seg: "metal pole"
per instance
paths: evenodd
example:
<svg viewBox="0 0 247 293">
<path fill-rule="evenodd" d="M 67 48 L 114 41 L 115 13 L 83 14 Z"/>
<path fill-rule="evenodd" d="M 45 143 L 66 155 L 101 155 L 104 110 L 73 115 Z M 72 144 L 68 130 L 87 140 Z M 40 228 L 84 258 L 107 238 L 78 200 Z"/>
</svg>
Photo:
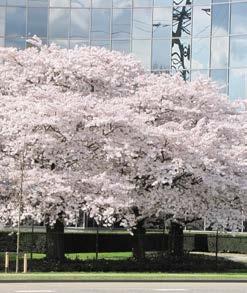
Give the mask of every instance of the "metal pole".
<svg viewBox="0 0 247 293">
<path fill-rule="evenodd" d="M 7 251 L 5 254 L 5 273 L 8 273 L 9 271 L 9 254 Z"/>
<path fill-rule="evenodd" d="M 27 255 L 25 252 L 23 262 L 23 273 L 27 273 Z"/>
</svg>

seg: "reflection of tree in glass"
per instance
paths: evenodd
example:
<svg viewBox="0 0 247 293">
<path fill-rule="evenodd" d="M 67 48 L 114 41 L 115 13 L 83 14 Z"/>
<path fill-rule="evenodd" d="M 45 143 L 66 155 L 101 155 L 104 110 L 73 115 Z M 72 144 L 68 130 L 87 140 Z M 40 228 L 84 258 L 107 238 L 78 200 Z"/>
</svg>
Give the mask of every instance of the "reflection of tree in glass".
<svg viewBox="0 0 247 293">
<path fill-rule="evenodd" d="M 172 56 L 172 68 L 176 71 L 180 71 L 184 79 L 187 79 L 187 73 L 186 68 L 187 70 L 186 61 L 190 61 L 190 44 L 182 41 L 184 40 L 179 38 L 185 35 L 185 36 L 189 36 L 191 33 L 191 14 L 192 8 L 189 6 L 184 6 L 182 7 L 174 7 L 173 14 L 173 25 Z M 190 0 L 186 0 L 186 4 L 191 4 Z M 180 0 L 176 5 L 181 3 L 184 1 Z"/>
<path fill-rule="evenodd" d="M 175 0 L 173 1 L 174 5 L 190 5 L 191 4 L 191 0 Z"/>
</svg>

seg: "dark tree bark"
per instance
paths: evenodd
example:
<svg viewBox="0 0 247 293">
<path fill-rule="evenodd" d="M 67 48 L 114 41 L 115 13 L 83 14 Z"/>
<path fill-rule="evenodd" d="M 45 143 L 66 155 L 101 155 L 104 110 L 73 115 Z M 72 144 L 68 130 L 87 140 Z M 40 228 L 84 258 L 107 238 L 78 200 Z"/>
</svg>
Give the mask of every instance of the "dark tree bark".
<svg viewBox="0 0 247 293">
<path fill-rule="evenodd" d="M 137 227 L 132 231 L 134 235 L 133 236 L 133 257 L 138 260 L 141 260 L 145 258 L 145 235 L 146 231 L 144 227 L 143 228 L 143 223 L 138 223 Z"/>
<path fill-rule="evenodd" d="M 46 238 L 46 257 L 49 259 L 57 261 L 63 261 L 65 257 L 64 246 L 64 225 L 62 221 L 58 219 L 53 227 L 52 227 L 48 225 L 46 227 L 46 233 L 47 231 Z"/>
<path fill-rule="evenodd" d="M 184 251 L 183 248 L 183 242 L 184 244 L 183 235 L 183 226 L 180 224 L 172 221 L 169 233 L 168 243 L 169 251 L 170 254 L 176 257 L 180 257 L 182 256 Z"/>
</svg>

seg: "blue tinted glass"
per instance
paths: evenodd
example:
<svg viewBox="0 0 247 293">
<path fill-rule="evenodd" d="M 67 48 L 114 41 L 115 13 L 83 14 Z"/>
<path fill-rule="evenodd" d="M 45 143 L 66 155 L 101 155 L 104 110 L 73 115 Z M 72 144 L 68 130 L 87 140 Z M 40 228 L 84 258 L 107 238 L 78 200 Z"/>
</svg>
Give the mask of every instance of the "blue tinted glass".
<svg viewBox="0 0 247 293">
<path fill-rule="evenodd" d="M 110 20 L 111 10 L 109 9 L 92 9 L 92 33 L 91 35 L 92 39 L 108 39 L 110 36 Z"/>
<path fill-rule="evenodd" d="M 69 7 L 70 5 L 70 0 L 50 0 L 50 6 L 53 7 Z"/>
<path fill-rule="evenodd" d="M 4 36 L 5 34 L 5 9 L 4 7 L 0 7 L 0 36 Z"/>
<path fill-rule="evenodd" d="M 152 34 L 152 10 L 148 8 L 142 8 L 138 9 L 134 9 L 133 12 L 133 38 L 140 39 L 147 39 L 151 38 Z"/>
<path fill-rule="evenodd" d="M 70 48 L 74 48 L 76 46 L 81 47 L 90 45 L 89 44 L 87 40 L 79 40 L 79 39 L 77 40 L 73 39 L 75 40 L 70 40 Z"/>
<path fill-rule="evenodd" d="M 170 38 L 172 33 L 172 8 L 154 8 L 153 13 L 153 37 L 156 38 Z"/>
<path fill-rule="evenodd" d="M 70 37 L 75 38 L 84 38 L 88 39 L 89 37 L 90 16 L 90 10 L 88 9 L 72 9 L 71 12 L 71 19 L 70 23 L 71 23 Z"/>
<path fill-rule="evenodd" d="M 0 0 L 0 5 L 6 5 L 6 0 Z"/>
<path fill-rule="evenodd" d="M 190 39 L 186 38 L 187 39 L 180 38 L 178 39 L 173 39 L 172 42 L 172 69 L 174 69 L 176 71 L 182 71 L 185 69 L 189 69 L 190 67 L 190 62 L 191 48 Z"/>
<path fill-rule="evenodd" d="M 46 8 L 29 8 L 28 11 L 28 19 L 27 30 L 27 34 L 31 36 L 36 35 L 40 37 L 46 37 L 47 35 L 47 27 L 48 13 L 48 9 Z"/>
<path fill-rule="evenodd" d="M 183 7 L 174 7 L 173 10 L 173 37 L 185 37 L 191 35 L 191 14 L 192 8 L 189 6 L 185 6 Z"/>
<path fill-rule="evenodd" d="M 247 16 L 246 18 L 247 12 L 247 3 L 233 3 L 235 4 L 231 4 L 231 33 L 234 34 L 246 34 L 247 32 Z"/>
<path fill-rule="evenodd" d="M 193 39 L 192 42 L 192 68 L 195 69 L 204 69 L 209 68 L 209 63 L 210 43 L 210 39 L 208 38 L 200 38 L 198 39 Z"/>
<path fill-rule="evenodd" d="M 9 7 L 7 8 L 6 21 L 6 35 L 9 36 L 26 36 L 26 8 L 18 7 Z"/>
<path fill-rule="evenodd" d="M 220 5 L 213 5 L 212 8 L 212 35 L 215 36 L 221 36 L 228 35 L 228 31 L 229 15 L 229 4 L 224 4 Z"/>
<path fill-rule="evenodd" d="M 182 6 L 183 5 L 190 5 L 191 4 L 191 0 L 173 0 L 173 2 L 175 6 L 178 5 Z"/>
<path fill-rule="evenodd" d="M 152 7 L 153 5 L 153 0 L 133 0 L 134 7 Z"/>
<path fill-rule="evenodd" d="M 49 33 L 51 38 L 64 38 L 68 37 L 69 22 L 70 10 L 68 9 L 50 9 L 49 29 Z"/>
<path fill-rule="evenodd" d="M 219 37 L 217 38 L 212 38 L 211 43 L 211 68 L 226 68 L 228 65 L 228 45 L 229 41 L 228 37 Z"/>
<path fill-rule="evenodd" d="M 240 37 L 235 36 L 230 38 L 230 66 L 233 67 L 242 67 L 247 66 L 247 53 L 246 55 L 247 49 L 247 37 L 245 36 L 238 36 Z"/>
<path fill-rule="evenodd" d="M 107 49 L 110 49 L 110 41 L 108 40 L 95 40 L 91 41 L 91 46 L 103 47 Z"/>
<path fill-rule="evenodd" d="M 120 8 L 130 8 L 132 5 L 132 0 L 123 0 L 125 1 L 121 0 L 113 0 L 113 7 Z"/>
<path fill-rule="evenodd" d="M 71 7 L 74 8 L 87 8 L 91 6 L 91 0 L 71 0 Z"/>
<path fill-rule="evenodd" d="M 29 7 L 47 7 L 48 5 L 48 0 L 29 0 L 28 5 L 29 3 Z"/>
<path fill-rule="evenodd" d="M 247 97 L 247 69 L 245 68 L 243 69 L 231 69 L 229 72 L 229 95 L 232 100 L 239 99 L 246 99 Z"/>
<path fill-rule="evenodd" d="M 50 43 L 54 43 L 61 48 L 69 48 L 69 43 L 67 39 L 50 39 L 49 43 L 52 44 Z"/>
<path fill-rule="evenodd" d="M 193 36 L 196 37 L 206 37 L 210 36 L 211 20 L 211 7 L 209 6 L 197 6 L 193 8 Z"/>
<path fill-rule="evenodd" d="M 6 38 L 5 41 L 5 46 L 8 47 L 14 47 L 20 49 L 25 49 L 26 44 L 26 40 L 23 38 Z"/>
<path fill-rule="evenodd" d="M 154 6 L 157 7 L 162 7 L 171 6 L 173 2 L 172 0 L 154 0 Z"/>
<path fill-rule="evenodd" d="M 153 40 L 152 63 L 152 70 L 161 71 L 167 69 L 169 70 L 170 68 L 171 56 L 171 40 Z"/>
<path fill-rule="evenodd" d="M 26 0 L 7 0 L 7 5 L 16 6 L 25 6 L 26 4 Z"/>
<path fill-rule="evenodd" d="M 131 26 L 131 9 L 113 9 L 112 22 L 112 38 L 115 39 L 126 39 L 130 38 Z"/>
<path fill-rule="evenodd" d="M 204 70 L 192 70 L 191 73 L 191 79 L 192 81 L 197 79 L 200 78 L 205 78 L 205 79 L 209 77 L 209 70 L 208 70 L 202 69 Z"/>
<path fill-rule="evenodd" d="M 211 4 L 211 0 L 193 0 L 193 5 L 204 5 Z"/>
<path fill-rule="evenodd" d="M 151 68 L 151 40 L 133 40 L 132 43 L 132 51 L 136 56 L 142 63 L 146 70 L 150 70 Z"/>
<path fill-rule="evenodd" d="M 92 7 L 95 8 L 111 8 L 112 6 L 112 0 L 92 0 Z"/>
<path fill-rule="evenodd" d="M 112 50 L 121 51 L 119 52 L 128 53 L 130 52 L 130 41 L 128 40 L 124 41 L 126 40 L 116 40 L 112 41 Z"/>
<path fill-rule="evenodd" d="M 223 93 L 226 93 L 227 91 L 227 84 L 228 70 L 226 69 L 213 69 L 215 70 L 211 70 L 210 76 L 213 81 L 217 82 L 217 83 L 221 89 L 220 91 Z"/>
</svg>

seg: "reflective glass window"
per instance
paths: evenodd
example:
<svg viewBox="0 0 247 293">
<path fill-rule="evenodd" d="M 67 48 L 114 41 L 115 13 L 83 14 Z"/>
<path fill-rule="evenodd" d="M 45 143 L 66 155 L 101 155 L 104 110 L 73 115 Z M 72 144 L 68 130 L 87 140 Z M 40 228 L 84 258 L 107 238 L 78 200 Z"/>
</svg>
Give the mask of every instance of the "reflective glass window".
<svg viewBox="0 0 247 293">
<path fill-rule="evenodd" d="M 151 40 L 133 40 L 132 43 L 132 50 L 133 54 L 135 54 L 138 59 L 141 60 L 141 61 L 143 65 L 146 70 L 150 70 L 151 68 Z"/>
<path fill-rule="evenodd" d="M 176 70 L 177 71 L 181 71 L 185 69 L 189 69 L 190 67 L 190 62 L 191 48 L 190 39 L 186 38 L 187 39 L 180 38 L 178 39 L 173 39 L 172 42 L 172 69 Z"/>
<path fill-rule="evenodd" d="M 191 81 L 195 80 L 199 78 L 208 78 L 209 76 L 209 70 L 204 69 L 202 70 L 191 70 Z"/>
<path fill-rule="evenodd" d="M 206 37 L 210 36 L 211 20 L 211 7 L 209 6 L 195 6 L 193 9 L 193 36 L 196 37 Z"/>
<path fill-rule="evenodd" d="M 212 3 L 216 3 L 229 2 L 229 0 L 212 0 Z"/>
<path fill-rule="evenodd" d="M 92 33 L 91 35 L 92 39 L 108 39 L 110 36 L 110 22 L 111 10 L 109 9 L 92 9 Z"/>
<path fill-rule="evenodd" d="M 69 7 L 70 5 L 70 0 L 50 0 L 50 6 L 53 7 Z"/>
<path fill-rule="evenodd" d="M 191 12 L 192 8 L 189 6 L 184 6 L 180 7 L 174 7 L 173 10 L 173 37 L 185 37 L 190 35 L 191 33 Z"/>
<path fill-rule="evenodd" d="M 247 66 L 247 53 L 246 55 L 247 49 L 247 38 L 246 36 L 242 36 L 236 37 L 238 36 L 234 36 L 230 38 L 230 66 L 233 67 L 242 67 Z"/>
<path fill-rule="evenodd" d="M 5 34 L 5 7 L 0 7 L 0 36 L 4 36 Z"/>
<path fill-rule="evenodd" d="M 128 53 L 130 52 L 130 41 L 128 40 L 113 40 L 112 43 L 112 50 L 121 51 L 119 52 Z"/>
<path fill-rule="evenodd" d="M 153 0 L 133 0 L 134 7 L 152 7 L 153 5 Z"/>
<path fill-rule="evenodd" d="M 193 0 L 193 5 L 204 5 L 211 4 L 211 0 Z"/>
<path fill-rule="evenodd" d="M 89 0 L 71 0 L 71 7 L 74 8 L 87 8 L 91 6 L 91 1 Z"/>
<path fill-rule="evenodd" d="M 173 2 L 175 6 L 178 5 L 182 6 L 183 5 L 190 5 L 192 1 L 190 0 L 173 0 Z"/>
<path fill-rule="evenodd" d="M 204 69 L 209 68 L 209 64 L 210 46 L 210 39 L 208 38 L 194 38 L 196 39 L 192 39 L 192 68 L 195 69 Z"/>
<path fill-rule="evenodd" d="M 222 94 L 227 92 L 227 86 L 228 70 L 226 69 L 213 69 L 215 70 L 211 70 L 210 76 L 213 81 L 217 82 L 217 83 L 221 89 Z"/>
<path fill-rule="evenodd" d="M 138 9 L 134 9 L 133 12 L 133 38 L 140 39 L 147 39 L 151 38 L 152 34 L 152 10 L 147 8 L 142 8 Z"/>
<path fill-rule="evenodd" d="M 229 74 L 229 95 L 231 100 L 239 99 L 247 99 L 247 68 L 241 68 L 237 69 L 230 69 Z"/>
<path fill-rule="evenodd" d="M 0 38 L 0 47 L 4 47 L 5 44 L 4 39 L 5 38 Z"/>
<path fill-rule="evenodd" d="M 7 0 L 7 5 L 16 6 L 26 6 L 26 0 Z"/>
<path fill-rule="evenodd" d="M 217 38 L 212 38 L 211 43 L 211 68 L 224 68 L 228 66 L 228 48 L 229 38 L 227 37 L 219 37 Z"/>
<path fill-rule="evenodd" d="M 132 5 L 132 0 L 123 0 L 125 1 L 121 0 L 113 0 L 113 7 L 120 8 L 130 8 Z"/>
<path fill-rule="evenodd" d="M 61 48 L 69 48 L 69 44 L 68 39 L 50 39 L 49 43 L 52 44 L 50 43 L 54 43 Z"/>
<path fill-rule="evenodd" d="M 28 17 L 27 30 L 27 34 L 31 36 L 36 35 L 40 37 L 46 37 L 47 35 L 47 27 L 48 13 L 48 9 L 46 8 L 29 8 L 28 11 Z"/>
<path fill-rule="evenodd" d="M 152 61 L 152 70 L 157 70 L 159 71 L 167 69 L 169 70 L 170 69 L 171 53 L 171 41 L 169 40 L 153 40 Z"/>
<path fill-rule="evenodd" d="M 6 38 L 5 41 L 5 46 L 8 47 L 14 47 L 18 49 L 25 49 L 26 45 L 26 40 L 22 38 Z"/>
<path fill-rule="evenodd" d="M 247 30 L 247 16 L 246 18 L 247 12 L 247 3 L 233 3 L 235 4 L 231 4 L 231 33 L 234 34 L 246 34 Z"/>
<path fill-rule="evenodd" d="M 131 13 L 131 9 L 113 9 L 112 20 L 112 38 L 115 39 L 126 39 L 130 38 L 131 28 L 131 19 L 132 21 Z"/>
<path fill-rule="evenodd" d="M 84 40 L 80 40 L 72 39 L 74 40 L 70 40 L 70 48 L 75 48 L 76 46 L 80 47 L 87 46 L 89 45 L 88 41 Z"/>
<path fill-rule="evenodd" d="M 6 18 L 6 35 L 9 36 L 26 36 L 26 8 L 18 7 L 7 7 Z"/>
<path fill-rule="evenodd" d="M 29 7 L 47 7 L 48 5 L 48 0 L 29 0 L 28 5 L 29 3 Z"/>
<path fill-rule="evenodd" d="M 2 6 L 6 5 L 6 0 L 0 0 L 0 5 L 4 5 Z"/>
<path fill-rule="evenodd" d="M 229 15 L 229 5 L 227 4 L 224 4 L 220 5 L 213 5 L 212 8 L 212 36 L 223 36 L 228 35 L 228 31 Z"/>
<path fill-rule="evenodd" d="M 234 100 L 237 99 L 246 99 L 247 97 L 247 69 L 245 68 L 241 69 L 230 69 L 229 74 L 229 93 L 230 99 Z"/>
<path fill-rule="evenodd" d="M 173 2 L 172 0 L 154 0 L 154 6 L 157 7 L 162 7 L 171 6 Z"/>
<path fill-rule="evenodd" d="M 49 34 L 51 38 L 64 38 L 68 37 L 69 22 L 69 18 L 70 10 L 68 9 L 50 9 L 49 28 Z"/>
<path fill-rule="evenodd" d="M 111 8 L 112 6 L 112 0 L 92 0 L 92 7 L 95 8 Z"/>
<path fill-rule="evenodd" d="M 154 8 L 153 13 L 153 37 L 156 38 L 170 38 L 171 36 L 172 28 L 171 30 L 172 22 L 172 9 L 170 8 Z"/>
<path fill-rule="evenodd" d="M 91 46 L 103 47 L 107 49 L 110 49 L 110 41 L 108 40 L 92 40 L 91 42 Z"/>
<path fill-rule="evenodd" d="M 84 38 L 88 39 L 89 38 L 90 20 L 90 10 L 88 9 L 72 9 L 71 12 L 71 24 L 70 37 L 75 38 Z"/>
</svg>

